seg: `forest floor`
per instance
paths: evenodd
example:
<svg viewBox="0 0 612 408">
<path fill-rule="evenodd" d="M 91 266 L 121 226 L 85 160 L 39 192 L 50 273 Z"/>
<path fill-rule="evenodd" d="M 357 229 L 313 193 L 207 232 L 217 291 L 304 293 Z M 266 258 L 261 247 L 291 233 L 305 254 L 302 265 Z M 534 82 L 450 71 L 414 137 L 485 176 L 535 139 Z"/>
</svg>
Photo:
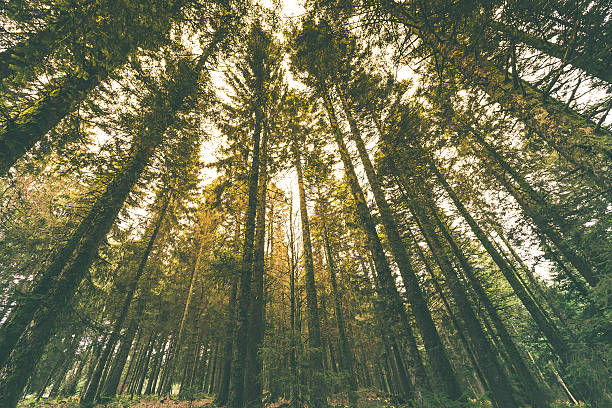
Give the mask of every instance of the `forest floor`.
<svg viewBox="0 0 612 408">
<path fill-rule="evenodd" d="M 192 408 L 215 407 L 212 397 L 206 397 L 192 401 L 180 400 L 168 397 L 147 396 L 139 399 L 130 400 L 126 399 L 120 399 L 114 400 L 105 404 L 98 404 L 93 408 Z M 18 408 L 78 408 L 78 398 L 44 399 L 37 401 L 33 398 L 29 398 L 22 401 L 18 404 Z M 373 392 L 361 391 L 358 407 L 369 408 L 382 408 L 395 406 L 388 399 L 377 393 Z M 335 407 L 344 407 L 348 405 L 347 397 L 342 395 L 338 395 L 330 399 L 330 406 Z M 280 401 L 275 403 L 266 405 L 266 408 L 283 408 L 288 407 L 288 401 Z"/>
<path fill-rule="evenodd" d="M 126 398 L 113 400 L 105 404 L 99 404 L 92 408 L 208 408 L 218 408 L 214 403 L 214 398 L 205 396 L 192 401 L 180 400 L 175 397 L 144 396 L 133 400 Z M 365 390 L 359 390 L 358 408 L 390 408 L 395 407 L 404 408 L 409 406 L 395 403 L 392 399 L 377 392 Z M 17 408 L 79 408 L 78 397 L 59 399 L 42 399 L 37 401 L 33 398 L 29 398 L 20 402 Z M 330 408 L 343 408 L 348 406 L 348 401 L 345 394 L 339 394 L 330 398 Z M 282 400 L 271 404 L 266 404 L 265 408 L 289 408 L 289 401 Z M 483 401 L 478 402 L 474 401 L 467 405 L 471 408 L 490 408 L 490 403 Z M 552 403 L 551 408 L 568 408 L 574 405 L 564 402 Z M 440 405 L 436 404 L 431 407 L 443 408 L 446 404 Z M 587 405 L 579 405 L 583 408 L 587 408 Z"/>
</svg>

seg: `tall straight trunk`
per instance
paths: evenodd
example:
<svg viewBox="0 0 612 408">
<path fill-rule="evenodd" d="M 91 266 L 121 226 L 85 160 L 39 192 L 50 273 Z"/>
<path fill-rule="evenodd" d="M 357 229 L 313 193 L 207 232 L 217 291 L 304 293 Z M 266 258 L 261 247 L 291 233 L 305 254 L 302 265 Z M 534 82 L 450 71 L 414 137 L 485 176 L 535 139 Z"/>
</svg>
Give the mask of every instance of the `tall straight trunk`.
<svg viewBox="0 0 612 408">
<path fill-rule="evenodd" d="M 291 407 L 296 407 L 300 406 L 299 397 L 299 390 L 297 386 L 298 382 L 297 357 L 296 355 L 297 351 L 296 314 L 296 303 L 295 282 L 296 278 L 295 274 L 296 270 L 295 247 L 293 225 L 293 196 L 291 196 L 291 200 L 289 208 L 289 246 L 288 251 L 289 273 L 290 295 L 290 327 L 291 331 L 290 337 L 290 354 L 289 358 L 290 362 L 291 379 L 290 386 L 290 403 Z"/>
<path fill-rule="evenodd" d="M 56 318 L 64 310 L 71 300 L 81 280 L 91 264 L 100 244 L 110 229 L 130 190 L 137 180 L 154 149 L 146 144 L 133 154 L 131 162 L 124 171 L 117 176 L 101 198 L 100 209 L 95 204 L 96 215 L 93 219 L 91 225 L 78 250 L 73 262 L 65 269 L 63 274 L 57 279 L 44 302 L 31 313 L 32 319 L 24 318 L 21 323 L 34 322 L 27 327 L 14 348 L 0 374 L 0 404 L 9 407 L 14 407 L 36 362 L 40 357 L 45 345 L 56 329 Z M 28 313 L 31 305 L 24 305 L 21 310 Z"/>
<path fill-rule="evenodd" d="M 126 377 L 125 382 L 127 386 L 124 393 L 133 395 L 134 386 L 137 378 L 149 343 L 137 344 L 134 354 L 133 367 L 132 371 Z M 150 342 L 150 336 L 149 339 Z"/>
<path fill-rule="evenodd" d="M 215 392 L 215 386 L 218 374 L 219 354 L 220 348 L 219 344 L 216 344 L 210 372 L 209 384 L 207 390 L 208 394 L 211 395 Z"/>
<path fill-rule="evenodd" d="M 492 346 L 484 331 L 468 297 L 466 290 L 459 278 L 447 254 L 438 232 L 435 228 L 430 209 L 428 206 L 426 198 L 410 189 L 407 182 L 402 177 L 400 181 L 402 187 L 408 196 L 408 204 L 412 213 L 419 222 L 423 235 L 427 237 L 428 243 L 431 251 L 446 279 L 446 283 L 452 294 L 475 352 L 477 362 L 488 384 L 493 402 L 501 408 L 518 406 L 511 385 L 496 356 Z M 399 177 L 396 168 L 392 167 L 392 171 Z"/>
<path fill-rule="evenodd" d="M 36 401 L 39 401 L 43 396 L 48 386 L 51 382 L 53 378 L 59 370 L 61 368 L 63 361 L 61 358 L 58 358 L 56 362 L 52 367 L 45 379 L 45 380 L 38 390 L 36 397 Z"/>
<path fill-rule="evenodd" d="M 211 382 L 212 370 L 212 369 L 214 362 L 215 355 L 218 345 L 216 342 L 213 347 L 213 345 L 211 345 L 211 350 L 208 356 L 208 360 L 206 369 L 206 373 L 203 391 L 207 393 L 209 392 Z"/>
<path fill-rule="evenodd" d="M 76 334 L 68 349 L 64 352 L 65 358 L 62 367 L 59 372 L 55 377 L 54 383 L 51 389 L 49 394 L 49 398 L 54 398 L 58 396 L 58 395 L 67 373 L 72 366 L 75 358 L 75 353 L 79 345 L 81 338 L 80 333 Z"/>
<path fill-rule="evenodd" d="M 135 366 L 135 362 L 139 347 L 140 342 L 142 335 L 142 330 L 137 330 L 137 335 L 135 340 L 132 345 L 130 350 L 132 354 L 129 354 L 129 362 L 127 370 L 124 376 L 117 394 L 123 394 L 126 390 L 126 386 L 128 386 L 128 382 L 131 377 L 133 371 Z"/>
<path fill-rule="evenodd" d="M 93 405 L 95 401 L 103 371 L 112 350 L 114 350 L 116 343 L 119 339 L 121 330 L 126 318 L 140 279 L 145 269 L 154 244 L 166 213 L 171 197 L 165 196 L 166 192 L 162 192 L 159 198 L 162 202 L 162 206 L 154 226 L 153 231 L 141 259 L 135 275 L 131 281 L 119 315 L 113 327 L 109 340 L 105 345 L 92 376 L 89 381 L 85 393 L 81 399 L 80 405 L 85 407 Z"/>
<path fill-rule="evenodd" d="M 147 383 L 147 387 L 145 390 L 145 395 L 150 395 L 155 391 L 160 370 L 162 361 L 162 359 L 166 344 L 168 343 L 168 340 L 166 334 L 162 334 L 160 343 L 156 352 L 155 353 L 151 374 Z"/>
<path fill-rule="evenodd" d="M 76 395 L 76 387 L 81 377 L 81 375 L 90 355 L 94 348 L 92 343 L 80 354 L 80 360 L 77 366 L 75 371 L 70 376 L 61 389 L 60 394 L 62 397 Z"/>
<path fill-rule="evenodd" d="M 143 347 L 141 352 L 141 356 L 130 385 L 130 398 L 131 400 L 135 394 L 139 396 L 141 392 L 142 382 L 146 373 L 148 362 L 149 357 L 155 341 L 155 335 L 151 334 L 147 343 Z"/>
<path fill-rule="evenodd" d="M 386 198 L 364 142 L 348 101 L 340 85 L 337 88 L 347 118 L 350 126 L 352 138 L 355 142 L 378 208 L 380 212 L 381 220 L 386 232 L 392 253 L 400 272 L 407 296 L 424 343 L 430 363 L 434 372 L 433 383 L 451 399 L 457 399 L 462 395 L 462 391 L 432 318 L 426 303 L 415 272 L 398 229 L 395 218 Z"/>
<path fill-rule="evenodd" d="M 264 315 L 264 289 L 265 253 L 266 217 L 266 199 L 268 182 L 267 165 L 268 159 L 267 154 L 268 132 L 267 126 L 264 126 L 264 132 L 261 144 L 261 156 L 259 172 L 256 218 L 254 252 L 253 258 L 250 307 L 250 318 L 248 324 L 248 340 L 246 353 L 244 387 L 245 403 L 246 407 L 260 407 L 262 404 L 263 384 L 261 356 L 259 352 L 263 342 L 265 326 Z"/>
<path fill-rule="evenodd" d="M 171 375 L 173 366 L 172 365 L 172 360 L 174 359 L 176 346 L 176 336 L 174 332 L 170 341 L 170 344 L 166 353 L 164 361 L 162 365 L 163 369 L 162 375 L 159 383 L 157 387 L 156 393 L 161 395 L 167 393 L 168 385 Z"/>
<path fill-rule="evenodd" d="M 194 264 L 190 274 L 189 286 L 181 320 L 178 329 L 174 344 L 173 352 L 167 362 L 167 367 L 166 369 L 168 373 L 173 374 L 174 370 L 174 366 L 177 360 L 182 347 L 182 340 L 188 315 L 190 310 L 193 296 L 194 287 L 198 274 L 205 242 L 205 235 L 202 235 L 198 246 L 198 250 Z M 162 392 L 171 392 L 172 382 L 172 378 L 162 390 Z"/>
<path fill-rule="evenodd" d="M 107 360 L 107 362 L 104 368 L 102 376 L 100 380 L 100 384 L 96 393 L 95 398 L 96 401 L 99 400 L 101 391 L 102 391 L 102 387 L 105 383 L 110 370 L 112 365 L 112 361 L 114 358 L 115 352 L 117 347 L 116 347 L 111 350 L 110 356 Z"/>
<path fill-rule="evenodd" d="M 142 391 L 144 384 L 148 371 L 150 361 L 153 350 L 156 343 L 156 336 L 152 335 L 151 340 L 147 349 L 142 367 L 140 371 L 140 374 L 138 378 L 137 384 L 134 391 L 136 395 L 142 395 Z"/>
<path fill-rule="evenodd" d="M 237 278 L 232 278 L 229 302 L 228 303 L 228 320 L 225 329 L 225 338 L 223 341 L 223 358 L 222 362 L 223 366 L 220 373 L 220 380 L 217 395 L 215 399 L 215 403 L 223 407 L 227 402 L 229 394 L 229 390 L 231 371 L 231 367 L 233 343 L 233 333 L 235 326 L 236 299 L 237 295 Z"/>
<path fill-rule="evenodd" d="M 498 170 L 494 169 L 493 174 L 515 199 L 520 206 L 544 235 L 559 249 L 563 255 L 578 271 L 591 286 L 595 286 L 599 279 L 588 259 L 583 256 L 563 233 L 569 234 L 566 221 L 559 216 L 555 209 L 549 207 L 541 196 L 530 187 L 526 180 L 510 167 L 501 156 L 484 138 L 477 130 L 469 126 L 469 131 L 480 145 L 484 147 L 487 153 L 500 168 L 517 182 L 519 189 L 503 174 Z"/>
<path fill-rule="evenodd" d="M 356 393 L 357 387 L 353 364 L 353 357 L 345 329 L 344 317 L 342 309 L 341 294 L 339 293 L 336 275 L 335 263 L 333 259 L 332 250 L 325 220 L 323 218 L 323 235 L 327 262 L 330 273 L 330 279 L 334 301 L 334 307 L 337 325 L 339 333 L 342 358 L 340 359 L 341 363 L 341 368 L 347 372 L 348 376 L 349 394 L 349 407 L 353 408 L 357 407 L 357 403 L 358 397 Z"/>
<path fill-rule="evenodd" d="M 416 371 L 415 378 L 425 388 L 428 380 L 404 306 L 398 291 L 388 262 L 378 235 L 374 221 L 371 216 L 364 194 L 360 186 L 347 148 L 344 142 L 331 99 L 326 89 L 322 86 L 320 91 L 331 125 L 334 138 L 343 163 L 346 175 L 356 207 L 360 222 L 367 239 L 368 246 L 371 252 L 376 271 L 376 277 L 381 298 L 384 306 L 383 311 L 384 325 L 388 331 L 399 318 L 401 324 L 410 348 L 411 357 Z M 412 384 L 406 383 L 402 387 L 406 390 L 412 389 Z M 401 367 L 403 363 L 398 360 L 397 364 Z"/>
<path fill-rule="evenodd" d="M 415 391 L 411 382 L 408 377 L 408 373 L 404 365 L 403 360 L 396 347 L 393 353 L 392 351 L 396 341 L 391 336 L 394 334 L 386 324 L 387 320 L 385 309 L 384 301 L 374 298 L 372 301 L 376 325 L 376 329 L 383 345 L 383 370 L 386 375 L 387 385 L 390 393 L 398 394 L 410 398 L 415 397 Z M 383 295 L 380 286 L 380 282 L 376 275 L 375 265 L 373 265 L 372 257 L 369 257 L 370 269 L 373 279 L 371 279 L 364 262 L 361 260 L 364 275 L 370 286 L 375 288 L 375 292 L 381 299 Z"/>
<path fill-rule="evenodd" d="M 440 220 L 439 216 L 434 212 L 433 216 L 439 229 L 451 247 L 452 251 L 457 259 L 474 290 L 476 294 L 492 321 L 496 331 L 510 359 L 511 365 L 515 370 L 523 387 L 524 395 L 534 407 L 545 407 L 549 406 L 549 402 L 544 394 L 540 385 L 530 371 L 515 343 L 498 313 L 496 308 L 492 303 L 479 280 L 476 276 L 473 268 L 459 247 L 450 233 L 446 224 Z M 547 321 L 551 326 L 553 322 Z"/>
<path fill-rule="evenodd" d="M 125 366 L 138 326 L 138 325 L 136 320 L 132 320 L 122 337 L 120 345 L 113 362 L 113 364 L 103 388 L 101 395 L 106 396 L 113 396 L 116 394 L 123 370 Z"/>
<path fill-rule="evenodd" d="M 196 380 L 195 380 L 197 387 L 197 392 L 202 392 L 205 378 L 206 374 L 207 360 L 209 356 L 209 349 L 211 346 L 211 341 L 207 336 L 207 340 L 203 344 L 202 353 L 199 366 L 196 375 Z M 219 394 L 219 388 L 217 394 Z M 230 357 L 231 360 L 231 354 Z"/>
<path fill-rule="evenodd" d="M 221 407 L 227 403 L 229 395 L 229 389 L 231 374 L 231 366 L 233 346 L 233 335 L 235 328 L 237 288 L 238 282 L 237 277 L 232 277 L 230 295 L 227 310 L 228 317 L 225 329 L 225 337 L 223 340 L 223 365 L 219 374 L 219 388 L 214 402 Z M 235 228 L 233 244 L 237 250 L 240 236 L 240 217 L 237 215 Z"/>
<path fill-rule="evenodd" d="M 309 222 L 301 159 L 297 146 L 293 145 L 294 165 L 297 173 L 299 196 L 299 202 L 302 231 L 302 239 L 304 255 L 304 266 L 306 282 L 305 286 L 308 316 L 308 337 L 311 355 L 310 359 L 313 371 L 312 376 L 313 383 L 310 390 L 310 405 L 316 408 L 327 406 L 327 396 L 323 376 L 323 352 L 321 338 L 320 320 L 317 299 L 312 248 Z"/>
<path fill-rule="evenodd" d="M 202 353 L 201 354 L 202 344 L 202 329 L 201 329 L 194 333 L 194 340 L 196 344 L 193 355 L 194 361 L 192 365 L 188 374 L 189 378 L 189 385 L 193 391 L 195 391 L 196 379 L 197 373 L 199 369 L 200 365 L 200 360 Z"/>
<path fill-rule="evenodd" d="M 225 329 L 225 337 L 223 341 L 223 366 L 220 373 L 220 379 L 218 392 L 215 401 L 218 405 L 222 406 L 226 404 L 228 399 L 231 371 L 231 367 L 233 343 L 233 335 L 235 320 L 237 289 L 237 278 L 232 278 L 229 302 L 228 303 L 228 320 Z"/>
<path fill-rule="evenodd" d="M 248 202 L 245 217 L 245 224 L 239 292 L 237 306 L 237 319 L 234 340 L 230 386 L 229 405 L 234 408 L 242 408 L 244 404 L 244 377 L 246 357 L 248 328 L 248 314 L 249 310 L 253 256 L 256 212 L 258 197 L 258 188 L 260 157 L 260 140 L 263 120 L 261 112 L 256 112 L 253 139 L 253 154 L 248 185 Z"/>
</svg>

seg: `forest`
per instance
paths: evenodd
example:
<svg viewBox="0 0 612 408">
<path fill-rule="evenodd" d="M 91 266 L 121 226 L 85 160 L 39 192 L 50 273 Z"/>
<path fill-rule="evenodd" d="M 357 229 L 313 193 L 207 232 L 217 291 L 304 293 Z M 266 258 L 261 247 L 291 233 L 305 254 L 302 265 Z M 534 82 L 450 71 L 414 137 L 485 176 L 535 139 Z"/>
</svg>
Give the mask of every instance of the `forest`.
<svg viewBox="0 0 612 408">
<path fill-rule="evenodd" d="M 273 408 L 298 407 L 513 408 L 612 407 L 612 1 L 601 0 L 0 0 L 0 408 L 186 407 Z"/>
</svg>

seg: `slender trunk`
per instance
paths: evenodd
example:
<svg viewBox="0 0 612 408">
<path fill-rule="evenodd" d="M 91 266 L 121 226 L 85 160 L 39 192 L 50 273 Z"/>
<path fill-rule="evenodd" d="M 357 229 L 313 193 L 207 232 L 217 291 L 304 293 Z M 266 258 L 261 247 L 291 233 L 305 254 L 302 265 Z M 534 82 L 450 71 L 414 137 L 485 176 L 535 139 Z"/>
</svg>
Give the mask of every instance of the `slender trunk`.
<svg viewBox="0 0 612 408">
<path fill-rule="evenodd" d="M 65 383 L 60 392 L 60 395 L 64 397 L 67 396 L 71 396 L 76 394 L 76 387 L 81 377 L 82 372 L 88 360 L 90 355 L 94 348 L 92 343 L 80 354 L 80 360 L 75 371 L 71 374 L 69 378 Z"/>
<path fill-rule="evenodd" d="M 215 386 L 216 380 L 218 373 L 219 347 L 218 343 L 215 347 L 214 358 L 212 362 L 212 364 L 210 374 L 210 382 L 207 390 L 209 395 L 213 394 L 215 390 Z"/>
<path fill-rule="evenodd" d="M 447 314 L 451 322 L 454 327 L 467 356 L 476 374 L 477 379 L 482 387 L 486 387 L 486 380 L 477 363 L 473 350 L 464 334 L 465 330 L 458 320 L 454 313 L 435 273 L 429 261 L 428 261 L 410 227 L 408 227 L 408 233 L 413 241 L 417 253 L 431 280 L 434 289 L 442 301 Z"/>
<path fill-rule="evenodd" d="M 330 278 L 334 302 L 335 315 L 339 333 L 342 356 L 341 361 L 341 368 L 347 372 L 348 376 L 349 394 L 349 408 L 357 407 L 357 401 L 358 397 L 356 393 L 357 387 L 353 365 L 353 357 L 345 329 L 344 316 L 342 310 L 341 296 L 338 289 L 335 266 L 325 219 L 323 218 L 323 234 L 327 262 L 330 273 Z"/>
<path fill-rule="evenodd" d="M 516 294 L 534 319 L 536 323 L 556 350 L 564 355 L 568 349 L 566 343 L 561 334 L 541 308 L 536 303 L 516 276 L 510 266 L 496 249 L 485 233 L 463 205 L 454 191 L 440 172 L 431 158 L 428 158 L 429 166 L 451 199 L 461 215 L 466 221 L 474 234 L 485 248 Z M 488 304 L 488 298 L 485 298 L 485 306 L 492 309 L 492 317 L 502 340 L 512 359 L 522 382 L 527 390 L 539 389 L 539 384 L 527 367 L 507 332 L 498 317 L 492 305 Z M 468 277 L 472 282 L 476 290 L 482 294 L 480 284 L 472 273 L 468 273 Z M 463 256 L 454 243 L 450 243 L 463 264 L 467 264 L 467 260 Z M 539 392 L 530 392 L 532 396 L 543 398 L 543 394 Z M 533 402 L 541 406 L 547 402 L 541 400 Z M 446 231 L 445 235 L 450 236 Z"/>
<path fill-rule="evenodd" d="M 266 204 L 268 178 L 267 169 L 268 160 L 267 153 L 268 129 L 264 126 L 264 134 L 262 139 L 258 186 L 258 195 L 256 215 L 255 237 L 252 273 L 252 281 L 250 305 L 250 318 L 248 324 L 248 334 L 247 351 L 245 363 L 245 375 L 244 384 L 245 406 L 250 407 L 260 407 L 262 403 L 263 385 L 261 356 L 259 352 L 263 341 L 265 325 L 263 313 L 264 309 L 264 290 L 263 286 L 265 267 Z"/>
<path fill-rule="evenodd" d="M 102 395 L 105 396 L 113 396 L 116 394 L 123 370 L 125 366 L 138 326 L 137 321 L 136 320 L 132 320 L 122 337 L 119 349 L 116 354 L 114 361 L 106 382 L 104 385 Z"/>
<path fill-rule="evenodd" d="M 58 375 L 55 376 L 55 380 L 53 386 L 50 391 L 49 396 L 51 399 L 57 396 L 66 375 L 70 368 L 73 364 L 75 356 L 75 353 L 79 345 L 81 338 L 81 332 L 75 334 L 69 346 L 64 353 L 64 361 Z"/>
<path fill-rule="evenodd" d="M 170 197 L 163 197 L 163 192 L 161 198 L 163 201 L 162 207 L 154 226 L 154 228 L 139 264 L 137 271 L 131 282 L 122 306 L 120 314 L 113 327 L 111 335 L 102 352 L 92 376 L 87 386 L 86 392 L 81 399 L 80 406 L 90 406 L 94 404 L 100 383 L 103 370 L 106 365 L 111 352 L 115 347 L 120 336 L 120 332 L 128 313 L 133 298 L 151 253 L 170 201 Z"/>
<path fill-rule="evenodd" d="M 56 362 L 52 367 L 45 379 L 45 380 L 39 389 L 39 390 L 36 396 L 36 401 L 39 401 L 43 396 L 48 386 L 58 370 L 60 369 L 63 362 L 62 358 L 58 358 Z"/>
<path fill-rule="evenodd" d="M 225 338 L 223 342 L 223 366 L 220 373 L 220 379 L 218 392 L 215 401 L 217 405 L 224 406 L 227 402 L 229 394 L 229 390 L 231 371 L 231 367 L 233 343 L 233 339 L 232 337 L 235 326 L 236 301 L 237 291 L 237 278 L 232 278 L 230 297 L 228 305 L 228 319 L 225 331 Z"/>
<path fill-rule="evenodd" d="M 289 249 L 288 253 L 290 285 L 290 327 L 291 331 L 290 344 L 290 372 L 291 370 L 290 403 L 291 407 L 300 407 L 299 397 L 299 390 L 297 386 L 298 382 L 297 359 L 296 318 L 295 275 L 296 269 L 295 250 L 293 226 L 293 198 L 292 196 L 289 208 Z"/>
<path fill-rule="evenodd" d="M 493 305 L 479 280 L 476 276 L 471 265 L 452 237 L 445 223 L 440 220 L 439 216 L 434 212 L 433 216 L 439 229 L 451 247 L 452 251 L 457 259 L 474 290 L 478 298 L 485 308 L 492 321 L 496 331 L 510 359 L 511 364 L 516 371 L 523 386 L 524 395 L 531 403 L 535 407 L 547 407 L 549 403 L 539 384 L 527 366 L 514 341 L 509 334 L 494 305 Z M 549 325 L 552 326 L 552 322 L 548 321 Z"/>
<path fill-rule="evenodd" d="M 560 250 L 563 255 L 580 273 L 591 286 L 595 286 L 599 280 L 590 262 L 580 253 L 576 249 L 562 233 L 567 231 L 567 222 L 558 215 L 555 209 L 549 207 L 538 193 L 534 191 L 524 179 L 507 164 L 499 154 L 484 138 L 479 132 L 470 127 L 469 131 L 474 137 L 486 150 L 488 155 L 519 184 L 519 189 L 502 173 L 494 170 L 493 174 L 508 191 L 543 234 Z"/>
<path fill-rule="evenodd" d="M 299 154 L 298 147 L 293 145 L 294 161 L 294 166 L 297 173 L 299 196 L 299 202 L 302 230 L 302 238 L 304 254 L 304 263 L 306 283 L 306 295 L 308 315 L 308 335 L 311 357 L 311 362 L 313 370 L 312 377 L 313 383 L 310 390 L 310 404 L 316 408 L 327 406 L 327 397 L 323 375 L 323 352 L 321 338 L 320 320 L 317 299 L 312 248 L 309 222 L 301 159 Z"/>
<path fill-rule="evenodd" d="M 131 355 L 129 355 L 129 362 L 128 367 L 120 387 L 117 394 L 123 394 L 124 390 L 125 390 L 132 373 L 135 367 L 135 360 L 137 355 L 140 342 L 142 334 L 142 330 L 137 329 L 137 334 L 136 339 L 131 347 L 130 352 L 131 350 Z"/>
</svg>

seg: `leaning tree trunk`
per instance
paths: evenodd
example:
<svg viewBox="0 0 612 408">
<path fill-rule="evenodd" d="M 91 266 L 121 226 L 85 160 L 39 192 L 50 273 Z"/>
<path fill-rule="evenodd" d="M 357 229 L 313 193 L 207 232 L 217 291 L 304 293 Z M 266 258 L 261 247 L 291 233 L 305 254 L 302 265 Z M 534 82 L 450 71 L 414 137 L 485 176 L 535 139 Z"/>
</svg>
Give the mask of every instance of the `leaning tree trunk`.
<svg viewBox="0 0 612 408">
<path fill-rule="evenodd" d="M 493 402 L 501 408 L 517 406 L 513 391 L 510 382 L 502 368 L 484 331 L 477 317 L 469 299 L 465 288 L 458 276 L 451 261 L 446 254 L 446 250 L 435 228 L 424 197 L 417 195 L 403 178 L 400 178 L 401 184 L 408 197 L 408 204 L 413 215 L 419 222 L 423 234 L 427 239 L 431 251 L 446 279 L 446 283 L 452 294 L 475 352 L 478 364 L 488 384 Z M 395 176 L 402 177 L 397 174 L 397 169 L 393 168 Z"/>
<path fill-rule="evenodd" d="M 89 381 L 85 392 L 80 402 L 80 406 L 90 406 L 94 404 L 98 390 L 103 371 L 111 352 L 115 347 L 120 335 L 121 328 L 122 328 L 126 318 L 140 279 L 144 271 L 162 223 L 170 201 L 170 197 L 163 197 L 164 193 L 161 196 L 163 203 L 152 233 L 139 264 L 137 271 L 130 284 L 119 315 L 113 327 L 110 337 L 103 350 L 96 364 L 96 367 Z"/>
<path fill-rule="evenodd" d="M 379 284 L 380 296 L 383 301 L 383 313 L 385 330 L 389 330 L 395 321 L 399 318 L 410 349 L 411 357 L 416 370 L 415 378 L 424 386 L 427 382 L 427 377 L 403 303 L 395 285 L 391 270 L 378 235 L 374 221 L 371 216 L 364 194 L 360 186 L 347 148 L 344 142 L 340 128 L 338 124 L 332 102 L 325 88 L 321 87 L 320 93 L 325 105 L 331 125 L 334 138 L 338 148 L 361 224 L 371 251 L 376 271 L 376 277 Z M 403 390 L 412 390 L 412 386 L 407 377 L 403 376 Z M 397 364 L 400 372 L 405 372 L 402 361 L 398 359 Z"/>
<path fill-rule="evenodd" d="M 380 212 L 380 216 L 388 238 L 392 253 L 398 267 L 420 332 L 434 373 L 434 382 L 450 399 L 457 399 L 463 394 L 441 339 L 431 317 L 431 314 L 424 299 L 417 277 L 399 232 L 395 218 L 386 198 L 377 175 L 346 97 L 341 87 L 337 86 L 338 92 L 344 108 L 345 113 L 349 122 L 352 137 L 355 142 L 377 205 Z"/>
<path fill-rule="evenodd" d="M 9 408 L 14 408 L 33 369 L 49 339 L 56 330 L 57 316 L 65 309 L 72 299 L 79 284 L 92 263 L 98 247 L 112 226 L 129 193 L 138 180 L 156 149 L 162 141 L 166 129 L 172 125 L 177 117 L 177 113 L 189 107 L 189 96 L 197 90 L 198 77 L 204 63 L 216 48 L 223 36 L 215 35 L 214 40 L 195 66 L 188 64 L 183 65 L 184 72 L 177 76 L 178 80 L 170 90 L 169 94 L 159 95 L 152 107 L 153 111 L 150 117 L 143 118 L 143 129 L 137 134 L 127 163 L 113 179 L 84 221 L 86 226 L 80 225 L 76 232 L 82 234 L 71 263 L 67 265 L 69 257 L 64 258 L 61 266 L 54 262 L 51 267 L 63 272 L 55 281 L 43 300 L 33 300 L 34 304 L 24 306 L 32 318 L 23 317 L 21 323 L 28 326 L 19 339 L 5 365 L 0 372 L 0 405 Z"/>
<path fill-rule="evenodd" d="M 538 193 L 533 190 L 526 180 L 510 167 L 500 155 L 484 138 L 479 132 L 471 127 L 467 127 L 469 132 L 486 151 L 486 155 L 490 160 L 482 159 L 487 166 L 501 168 L 501 170 L 493 171 L 493 174 L 515 199 L 523 210 L 533 221 L 538 228 L 559 250 L 563 255 L 577 270 L 591 286 L 595 286 L 599 280 L 591 263 L 587 258 L 582 255 L 563 233 L 567 232 L 567 222 L 557 214 L 555 209 L 549 207 Z M 518 188 L 502 173 L 506 173 L 519 184 Z"/>
<path fill-rule="evenodd" d="M 560 356 L 564 356 L 569 349 L 561 334 L 541 308 L 536 303 L 516 276 L 510 266 L 497 250 L 486 234 L 474 219 L 459 199 L 457 195 L 430 158 L 427 158 L 429 166 L 434 173 L 440 183 L 451 199 L 461 215 L 466 221 L 475 235 L 489 254 L 512 288 L 514 292 L 528 311 L 540 329 L 544 334 L 555 350 Z M 526 373 L 522 373 L 522 377 L 527 379 Z"/>
</svg>

